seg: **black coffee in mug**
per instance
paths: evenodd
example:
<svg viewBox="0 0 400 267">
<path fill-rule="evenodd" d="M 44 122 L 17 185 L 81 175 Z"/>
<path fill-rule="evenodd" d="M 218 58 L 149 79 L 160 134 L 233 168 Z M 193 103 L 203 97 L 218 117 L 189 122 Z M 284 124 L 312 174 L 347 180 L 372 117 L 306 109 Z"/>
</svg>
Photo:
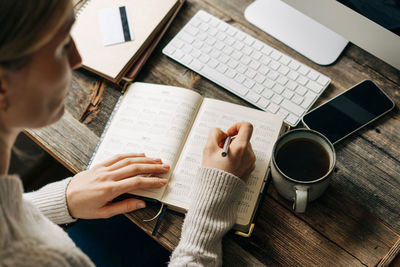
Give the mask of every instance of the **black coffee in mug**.
<svg viewBox="0 0 400 267">
<path fill-rule="evenodd" d="M 329 172 L 330 164 L 330 159 L 328 151 L 320 144 L 313 140 L 305 138 L 300 138 L 291 140 L 281 146 L 276 155 L 276 163 L 279 168 L 284 174 L 293 179 L 301 181 L 311 181 L 322 177 Z"/>
</svg>

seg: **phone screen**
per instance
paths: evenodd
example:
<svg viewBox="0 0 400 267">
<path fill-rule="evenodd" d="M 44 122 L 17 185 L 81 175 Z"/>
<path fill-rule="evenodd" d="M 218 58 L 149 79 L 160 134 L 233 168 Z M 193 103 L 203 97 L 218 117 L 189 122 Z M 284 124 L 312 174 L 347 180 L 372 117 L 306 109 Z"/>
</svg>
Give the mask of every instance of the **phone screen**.
<svg viewBox="0 0 400 267">
<path fill-rule="evenodd" d="M 358 84 L 341 94 L 306 114 L 303 118 L 303 123 L 309 128 L 317 131 L 323 134 L 333 143 L 337 142 L 360 128 L 391 110 L 394 106 L 393 101 L 380 89 L 371 81 L 367 80 Z"/>
</svg>

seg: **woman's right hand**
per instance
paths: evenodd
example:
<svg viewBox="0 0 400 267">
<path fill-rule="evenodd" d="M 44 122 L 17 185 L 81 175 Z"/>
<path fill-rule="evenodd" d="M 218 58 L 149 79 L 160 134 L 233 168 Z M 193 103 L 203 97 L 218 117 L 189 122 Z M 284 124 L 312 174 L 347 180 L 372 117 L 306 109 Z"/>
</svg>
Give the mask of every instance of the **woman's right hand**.
<svg viewBox="0 0 400 267">
<path fill-rule="evenodd" d="M 246 179 L 249 174 L 255 169 L 255 156 L 250 143 L 250 139 L 252 134 L 253 128 L 252 124 L 245 122 L 239 122 L 230 127 L 226 133 L 217 128 L 211 129 L 209 135 L 208 139 L 203 152 L 202 166 L 220 169 L 233 174 L 242 179 Z M 236 136 L 231 142 L 229 146 L 228 153 L 226 157 L 221 156 L 223 144 L 228 136 Z"/>
</svg>

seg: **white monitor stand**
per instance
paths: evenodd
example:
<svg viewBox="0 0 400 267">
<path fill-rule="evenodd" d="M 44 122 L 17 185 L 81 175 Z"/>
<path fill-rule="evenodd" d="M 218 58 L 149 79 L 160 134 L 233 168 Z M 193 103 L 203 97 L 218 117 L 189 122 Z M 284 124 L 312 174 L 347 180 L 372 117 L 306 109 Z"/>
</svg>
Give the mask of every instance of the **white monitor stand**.
<svg viewBox="0 0 400 267">
<path fill-rule="evenodd" d="M 256 0 L 246 8 L 244 15 L 248 21 L 267 33 L 289 46 L 316 63 L 322 65 L 328 65 L 334 62 L 338 57 L 346 46 L 348 41 L 339 35 L 285 3 L 279 0 Z"/>
</svg>

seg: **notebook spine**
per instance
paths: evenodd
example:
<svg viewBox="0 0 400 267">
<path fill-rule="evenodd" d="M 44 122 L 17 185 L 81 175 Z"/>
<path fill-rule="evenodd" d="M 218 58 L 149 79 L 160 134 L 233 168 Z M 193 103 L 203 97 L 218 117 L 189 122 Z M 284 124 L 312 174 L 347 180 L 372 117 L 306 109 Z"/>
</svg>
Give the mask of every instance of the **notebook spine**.
<svg viewBox="0 0 400 267">
<path fill-rule="evenodd" d="M 83 11 L 87 6 L 91 0 L 82 0 L 78 2 L 75 6 L 75 16 L 78 17 Z"/>
<path fill-rule="evenodd" d="M 101 135 L 98 142 L 90 159 L 87 165 L 86 170 L 88 170 L 91 166 L 93 162 L 95 155 L 96 155 L 100 145 L 103 140 L 108 129 L 115 114 L 119 107 L 121 102 L 124 95 L 123 93 L 119 98 L 117 102 L 114 107 L 113 111 L 111 113 L 109 118 Z"/>
</svg>

